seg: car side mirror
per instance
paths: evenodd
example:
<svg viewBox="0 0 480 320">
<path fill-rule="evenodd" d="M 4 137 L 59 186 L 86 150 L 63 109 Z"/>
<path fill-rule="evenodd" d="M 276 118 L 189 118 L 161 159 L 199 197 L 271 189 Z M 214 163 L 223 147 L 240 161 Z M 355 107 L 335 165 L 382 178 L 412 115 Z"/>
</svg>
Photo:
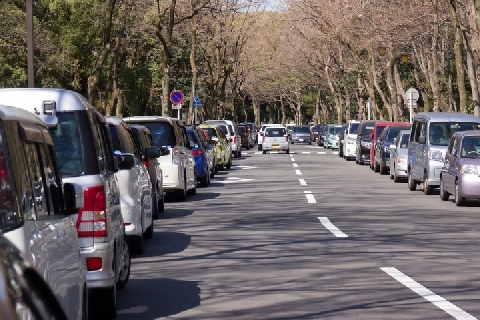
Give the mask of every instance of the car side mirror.
<svg viewBox="0 0 480 320">
<path fill-rule="evenodd" d="M 418 143 L 423 144 L 427 143 L 426 142 L 426 140 L 425 136 L 420 136 L 418 139 Z"/>
<path fill-rule="evenodd" d="M 161 148 L 160 146 L 161 156 L 165 156 L 170 154 L 170 149 L 165 146 L 162 146 Z"/>
<path fill-rule="evenodd" d="M 161 156 L 161 152 L 159 148 L 155 146 L 153 146 L 145 148 L 145 157 L 147 161 L 151 159 L 155 159 L 160 157 Z"/>
<path fill-rule="evenodd" d="M 132 154 L 128 153 L 124 153 L 117 156 L 118 169 L 121 170 L 131 169 L 134 168 L 135 164 L 135 156 Z"/>
</svg>

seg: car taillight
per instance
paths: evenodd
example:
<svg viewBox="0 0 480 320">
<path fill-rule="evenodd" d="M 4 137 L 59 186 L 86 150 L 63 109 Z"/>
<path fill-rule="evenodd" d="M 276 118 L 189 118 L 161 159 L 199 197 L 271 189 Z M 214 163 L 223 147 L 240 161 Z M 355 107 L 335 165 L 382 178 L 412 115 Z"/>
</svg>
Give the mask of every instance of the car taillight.
<svg viewBox="0 0 480 320">
<path fill-rule="evenodd" d="M 87 270 L 90 271 L 100 270 L 102 267 L 102 258 L 98 257 L 93 257 L 91 258 L 86 258 L 86 262 Z"/>
<path fill-rule="evenodd" d="M 174 146 L 172 150 L 172 164 L 176 165 L 180 165 L 179 151 L 178 146 Z"/>
<path fill-rule="evenodd" d="M 203 153 L 202 150 L 198 149 L 196 150 L 192 150 L 192 155 L 194 156 L 201 155 Z"/>
<path fill-rule="evenodd" d="M 288 135 L 284 137 L 286 137 L 286 142 L 288 142 Z"/>
<path fill-rule="evenodd" d="M 233 139 L 233 142 L 236 143 L 237 143 L 237 136 L 235 135 Z"/>
<path fill-rule="evenodd" d="M 147 170 L 149 170 L 149 161 L 144 161 L 144 164 Z"/>
<path fill-rule="evenodd" d="M 106 208 L 104 186 L 94 186 L 86 188 L 84 192 L 84 206 L 79 211 L 76 227 L 78 232 L 78 237 L 107 237 L 107 229 Z"/>
</svg>

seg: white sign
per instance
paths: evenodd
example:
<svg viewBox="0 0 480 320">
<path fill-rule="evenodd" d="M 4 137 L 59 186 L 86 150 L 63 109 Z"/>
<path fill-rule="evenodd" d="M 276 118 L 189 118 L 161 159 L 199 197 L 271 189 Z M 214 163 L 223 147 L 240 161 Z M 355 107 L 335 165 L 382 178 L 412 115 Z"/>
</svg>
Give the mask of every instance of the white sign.
<svg viewBox="0 0 480 320">
<path fill-rule="evenodd" d="M 405 97 L 407 101 L 410 101 L 410 99 L 415 103 L 419 98 L 419 92 L 414 88 L 409 88 L 406 92 L 406 97 Z"/>
<path fill-rule="evenodd" d="M 178 110 L 182 109 L 182 104 L 172 104 L 172 109 L 174 110 Z"/>
</svg>

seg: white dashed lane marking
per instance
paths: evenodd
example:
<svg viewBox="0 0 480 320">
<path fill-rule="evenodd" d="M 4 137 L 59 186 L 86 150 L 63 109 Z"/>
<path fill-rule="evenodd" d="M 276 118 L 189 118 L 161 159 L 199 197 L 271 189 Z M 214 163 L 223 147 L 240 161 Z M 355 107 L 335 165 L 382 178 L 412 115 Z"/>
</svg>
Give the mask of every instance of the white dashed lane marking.
<svg viewBox="0 0 480 320">
<path fill-rule="evenodd" d="M 307 199 L 308 203 L 316 203 L 316 201 L 312 193 L 310 192 L 312 191 L 304 191 L 305 195 Z"/>
<path fill-rule="evenodd" d="M 301 171 L 297 169 L 296 171 L 295 169 L 296 174 L 298 175 L 302 175 Z"/>
<path fill-rule="evenodd" d="M 335 226 L 333 225 L 327 217 L 318 217 L 319 220 L 324 226 L 326 228 L 331 232 L 337 237 L 348 237 L 348 235 L 347 235 L 341 231 Z"/>
<path fill-rule="evenodd" d="M 385 272 L 393 278 L 405 286 L 436 306 L 446 312 L 452 316 L 456 319 L 463 320 L 473 320 L 478 318 L 471 315 L 433 292 L 411 278 L 407 276 L 395 268 L 391 267 L 385 267 L 380 269 Z"/>
<path fill-rule="evenodd" d="M 307 185 L 306 181 L 303 179 L 298 179 L 300 183 L 300 185 Z"/>
<path fill-rule="evenodd" d="M 292 163 L 293 162 L 296 161 L 295 158 L 291 158 Z"/>
<path fill-rule="evenodd" d="M 298 164 L 297 163 L 293 163 L 293 167 L 298 167 Z"/>
</svg>

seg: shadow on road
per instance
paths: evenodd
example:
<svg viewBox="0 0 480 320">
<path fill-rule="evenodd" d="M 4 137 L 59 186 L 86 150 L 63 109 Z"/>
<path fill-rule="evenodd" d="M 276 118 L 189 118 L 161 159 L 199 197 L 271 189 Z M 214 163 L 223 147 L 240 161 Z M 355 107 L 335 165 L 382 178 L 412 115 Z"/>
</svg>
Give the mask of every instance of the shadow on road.
<svg viewBox="0 0 480 320">
<path fill-rule="evenodd" d="M 195 281 L 184 281 L 172 279 L 130 279 L 127 287 L 117 293 L 117 315 L 116 319 L 153 319 L 175 315 L 200 305 L 200 292 L 199 283 Z M 141 301 L 131 298 L 136 296 L 142 296 Z"/>
<path fill-rule="evenodd" d="M 174 218 L 185 217 L 190 215 L 193 214 L 194 210 L 184 209 L 170 208 L 166 207 L 164 212 L 160 213 L 160 220 L 165 219 L 170 219 Z"/>
<path fill-rule="evenodd" d="M 190 236 L 182 233 L 172 232 L 155 232 L 153 238 L 146 241 L 146 248 L 142 255 L 137 256 L 133 256 L 132 259 L 139 258 L 158 257 L 173 253 L 183 252 L 190 244 L 191 240 Z M 141 262 L 145 264 L 149 262 L 147 262 Z"/>
</svg>

